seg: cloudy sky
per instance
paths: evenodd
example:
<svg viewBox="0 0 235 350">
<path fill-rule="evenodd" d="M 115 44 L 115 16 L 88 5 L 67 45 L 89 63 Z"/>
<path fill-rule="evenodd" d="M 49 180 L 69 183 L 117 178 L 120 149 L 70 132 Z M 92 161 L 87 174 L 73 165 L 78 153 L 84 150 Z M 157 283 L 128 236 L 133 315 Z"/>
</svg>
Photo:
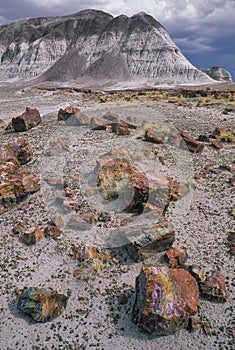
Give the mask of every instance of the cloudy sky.
<svg viewBox="0 0 235 350">
<path fill-rule="evenodd" d="M 211 67 L 215 65 L 221 66 L 228 70 L 232 75 L 235 82 L 235 0 L 128 0 L 87 0 L 86 2 L 82 0 L 0 0 L 0 25 L 20 18 L 30 17 L 49 16 L 68 14 L 89 8 L 102 10 L 110 13 L 115 16 L 122 13 L 130 16 L 140 11 L 144 11 L 150 14 L 166 28 L 175 42 L 180 48 L 186 57 L 197 67 Z"/>
</svg>

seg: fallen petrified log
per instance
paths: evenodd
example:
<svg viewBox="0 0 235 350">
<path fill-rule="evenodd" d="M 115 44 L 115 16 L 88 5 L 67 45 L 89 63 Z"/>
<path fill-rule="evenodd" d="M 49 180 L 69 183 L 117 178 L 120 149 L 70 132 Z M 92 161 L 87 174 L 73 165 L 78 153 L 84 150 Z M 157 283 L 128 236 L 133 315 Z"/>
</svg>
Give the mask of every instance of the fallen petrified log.
<svg viewBox="0 0 235 350">
<path fill-rule="evenodd" d="M 124 211 L 131 213 L 142 213 L 147 203 L 152 205 L 157 210 L 164 211 L 172 200 L 176 200 L 188 192 L 189 188 L 185 185 L 179 183 L 167 177 L 153 177 L 135 168 L 128 160 L 110 155 L 106 155 L 97 161 L 97 175 L 98 188 L 102 197 L 108 201 L 118 198 L 121 191 L 123 191 L 123 201 L 122 205 Z M 121 185 L 125 181 L 124 190 L 121 189 Z"/>
<path fill-rule="evenodd" d="M 28 107 L 26 107 L 26 111 L 22 114 L 16 117 L 12 118 L 12 126 L 15 132 L 22 132 L 27 131 L 32 128 L 36 126 L 41 123 L 41 119 L 39 111 L 36 109 L 32 109 Z"/>
<path fill-rule="evenodd" d="M 190 152 L 195 153 L 199 153 L 203 151 L 204 145 L 200 142 L 196 140 L 192 137 L 188 135 L 185 131 L 179 128 L 178 129 L 178 130 L 180 134 L 187 146 Z"/>
<path fill-rule="evenodd" d="M 202 151 L 204 147 L 204 145 L 190 136 L 183 130 L 179 128 L 175 128 L 167 123 L 156 123 L 158 122 L 153 123 L 145 122 L 143 125 L 144 131 L 142 137 L 143 140 L 154 143 L 159 144 L 164 144 L 175 147 L 183 149 L 187 149 L 191 152 L 195 152 L 198 153 Z"/>
<path fill-rule="evenodd" d="M 198 309 L 198 300 L 199 294 L 196 280 L 184 269 L 172 269 L 165 266 L 160 267 L 143 267 L 139 275 L 136 280 L 136 296 L 134 304 L 132 317 L 134 322 L 144 330 L 157 335 L 169 335 L 174 333 L 180 329 L 187 326 L 189 321 L 189 317 L 197 313 Z"/>
<path fill-rule="evenodd" d="M 82 112 L 81 111 L 79 108 L 77 108 L 69 106 L 70 107 L 66 107 L 65 110 L 61 109 L 58 112 L 58 121 L 65 121 L 65 124 L 69 126 L 82 126 L 89 125 L 90 121 L 89 117 Z"/>
</svg>

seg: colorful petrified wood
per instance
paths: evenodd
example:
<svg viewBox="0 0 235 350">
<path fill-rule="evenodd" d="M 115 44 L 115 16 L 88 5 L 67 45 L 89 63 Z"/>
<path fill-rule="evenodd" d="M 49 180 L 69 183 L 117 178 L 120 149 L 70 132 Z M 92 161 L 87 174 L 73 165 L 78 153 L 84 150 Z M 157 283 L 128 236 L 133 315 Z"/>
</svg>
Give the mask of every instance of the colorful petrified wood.
<svg viewBox="0 0 235 350">
<path fill-rule="evenodd" d="M 206 278 L 204 282 L 200 284 L 200 294 L 206 298 L 210 300 L 213 300 L 221 302 L 225 302 L 228 298 L 226 290 L 226 286 L 224 278 L 221 272 L 219 271 L 212 271 L 210 275 L 206 277 Z"/>
<path fill-rule="evenodd" d="M 172 269 L 165 266 L 160 267 L 143 267 L 139 275 L 136 280 L 136 296 L 133 311 L 133 321 L 144 330 L 157 335 L 167 335 L 175 333 L 178 330 L 188 325 L 189 317 L 197 313 L 198 307 L 198 298 L 199 294 L 196 280 L 184 269 Z"/>
<path fill-rule="evenodd" d="M 31 288 L 24 289 L 20 295 L 18 300 L 17 307 L 23 312 L 29 315 L 36 321 L 40 322 L 44 322 L 52 320 L 58 316 L 62 311 L 62 310 L 66 305 L 67 300 L 67 296 L 60 294 L 55 291 L 48 289 L 33 287 L 29 287 Z"/>
</svg>

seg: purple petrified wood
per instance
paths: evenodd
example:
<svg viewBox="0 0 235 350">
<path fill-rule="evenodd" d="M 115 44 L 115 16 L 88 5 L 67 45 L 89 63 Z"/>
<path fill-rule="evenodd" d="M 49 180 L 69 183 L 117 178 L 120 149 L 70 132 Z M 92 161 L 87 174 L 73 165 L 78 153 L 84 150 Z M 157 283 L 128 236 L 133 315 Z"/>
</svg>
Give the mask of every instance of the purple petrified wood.
<svg viewBox="0 0 235 350">
<path fill-rule="evenodd" d="M 160 267 L 144 267 L 136 280 L 136 297 L 133 312 L 133 320 L 143 329 L 149 332 L 158 335 L 166 335 L 175 333 L 178 330 L 188 325 L 189 317 L 197 313 L 198 301 L 198 289 L 196 280 L 184 269 L 172 269 L 165 266 Z"/>
</svg>

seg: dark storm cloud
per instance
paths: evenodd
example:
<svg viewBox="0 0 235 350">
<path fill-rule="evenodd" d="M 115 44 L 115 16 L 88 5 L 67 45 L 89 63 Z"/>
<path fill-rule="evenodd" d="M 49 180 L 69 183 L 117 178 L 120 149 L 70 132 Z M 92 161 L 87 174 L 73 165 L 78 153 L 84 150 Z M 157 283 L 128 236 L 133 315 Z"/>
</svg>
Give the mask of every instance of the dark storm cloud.
<svg viewBox="0 0 235 350">
<path fill-rule="evenodd" d="M 123 13 L 129 16 L 140 11 L 144 11 L 154 16 L 168 31 L 173 39 L 183 52 L 197 67 L 202 66 L 209 67 L 213 65 L 220 65 L 234 74 L 235 58 L 235 47 L 233 43 L 235 35 L 235 0 L 144 0 L 137 0 L 133 1 L 121 0 L 110 1 L 108 0 L 89 0 L 85 2 L 80 0 L 1 0 L 0 5 L 0 24 L 2 24 L 19 18 L 32 17 L 64 15 L 82 10 L 88 8 L 93 8 L 102 10 L 110 13 L 116 15 Z"/>
</svg>

